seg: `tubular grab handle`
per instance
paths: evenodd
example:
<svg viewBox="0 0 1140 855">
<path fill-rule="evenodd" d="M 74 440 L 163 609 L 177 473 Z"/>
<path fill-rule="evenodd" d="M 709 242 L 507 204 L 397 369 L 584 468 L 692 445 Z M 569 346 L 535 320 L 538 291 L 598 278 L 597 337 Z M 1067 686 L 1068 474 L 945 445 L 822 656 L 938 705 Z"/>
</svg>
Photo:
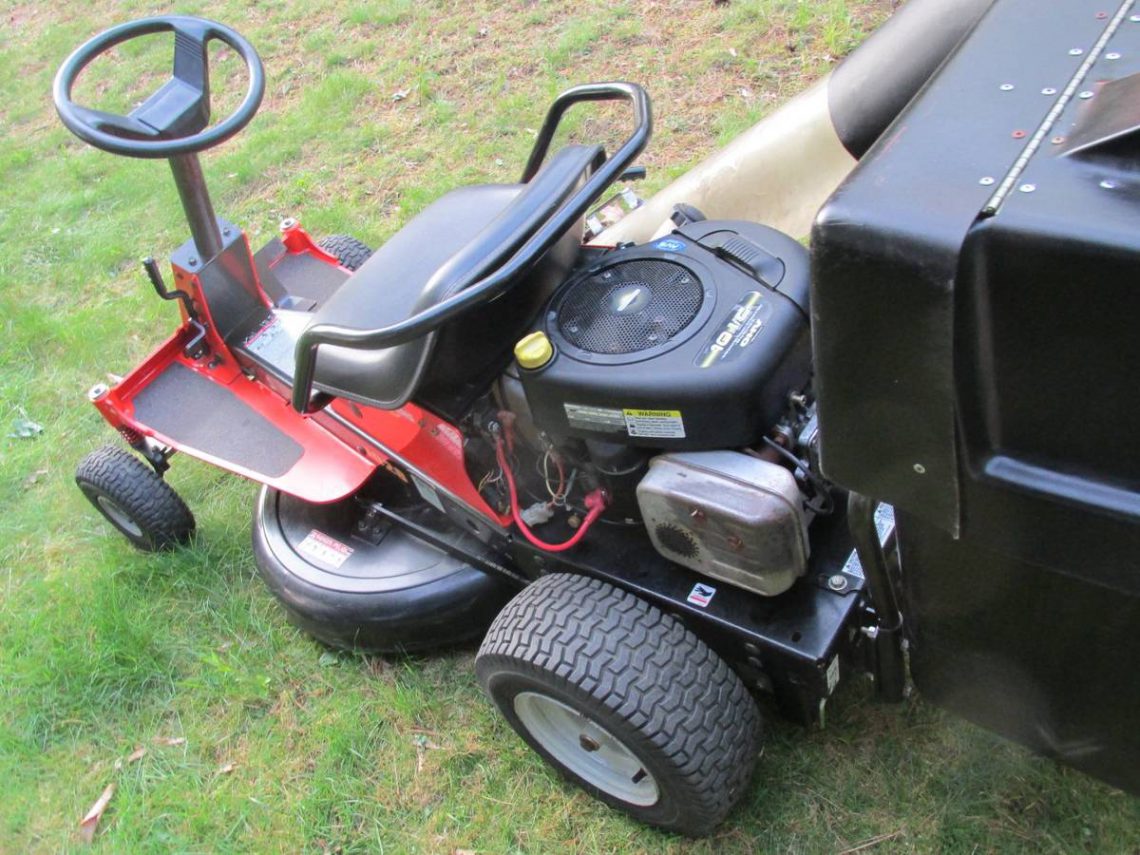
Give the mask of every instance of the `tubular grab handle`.
<svg viewBox="0 0 1140 855">
<path fill-rule="evenodd" d="M 480 278 L 477 270 L 465 275 L 451 288 L 453 295 L 399 322 L 377 329 L 360 329 L 333 324 L 317 324 L 306 329 L 298 340 L 295 353 L 295 371 L 292 404 L 300 413 L 312 413 L 328 403 L 328 396 L 313 396 L 313 384 L 318 348 L 325 344 L 364 350 L 378 350 L 416 339 L 504 293 L 558 241 L 570 226 L 584 215 L 591 205 L 631 164 L 647 145 L 652 132 L 652 116 L 648 95 L 640 85 L 624 82 L 577 85 L 561 94 L 549 110 L 523 174 L 524 183 L 534 177 L 546 156 L 551 140 L 564 113 L 573 105 L 585 101 L 628 100 L 633 108 L 636 127 L 614 154 L 599 165 L 582 186 L 548 219 L 536 225 L 518 251 L 492 272 Z"/>
</svg>

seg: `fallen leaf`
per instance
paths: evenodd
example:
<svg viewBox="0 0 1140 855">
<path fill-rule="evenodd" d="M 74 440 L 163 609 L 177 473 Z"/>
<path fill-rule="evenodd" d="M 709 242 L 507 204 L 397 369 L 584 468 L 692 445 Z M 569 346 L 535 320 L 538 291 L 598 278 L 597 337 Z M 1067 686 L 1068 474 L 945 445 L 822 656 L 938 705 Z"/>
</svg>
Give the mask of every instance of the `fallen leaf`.
<svg viewBox="0 0 1140 855">
<path fill-rule="evenodd" d="M 133 752 L 127 756 L 126 760 L 117 759 L 114 764 L 115 771 L 122 769 L 124 765 L 128 765 L 136 762 L 146 755 L 147 749 L 142 746 L 137 746 Z"/>
<path fill-rule="evenodd" d="M 228 774 L 232 772 L 235 768 L 235 764 L 232 762 L 227 762 L 220 767 L 217 772 L 219 774 Z"/>
<path fill-rule="evenodd" d="M 38 482 L 40 478 L 48 474 L 49 470 L 47 469 L 37 469 L 23 481 L 23 486 L 26 488 L 33 486 Z"/>
<path fill-rule="evenodd" d="M 178 746 L 186 743 L 186 737 L 154 737 L 153 741 L 157 744 L 169 746 Z"/>
<path fill-rule="evenodd" d="M 401 89 L 403 90 L 398 90 L 391 95 L 391 100 L 395 102 L 401 101 L 406 99 L 410 93 L 410 89 Z"/>
<path fill-rule="evenodd" d="M 98 824 L 104 813 L 114 793 L 115 787 L 113 783 L 108 785 L 80 822 L 80 836 L 83 841 L 88 844 L 92 842 L 97 829 Z"/>
<path fill-rule="evenodd" d="M 332 651 L 326 651 L 321 654 L 317 664 L 321 667 L 330 667 L 339 665 L 340 661 L 339 655 Z"/>
</svg>

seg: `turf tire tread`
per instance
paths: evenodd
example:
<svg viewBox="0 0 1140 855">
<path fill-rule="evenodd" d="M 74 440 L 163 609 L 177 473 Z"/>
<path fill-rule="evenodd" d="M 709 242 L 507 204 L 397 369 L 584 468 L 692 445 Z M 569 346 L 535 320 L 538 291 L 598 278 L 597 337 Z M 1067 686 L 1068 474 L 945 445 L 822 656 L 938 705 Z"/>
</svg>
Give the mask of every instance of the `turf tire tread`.
<svg viewBox="0 0 1140 855">
<path fill-rule="evenodd" d="M 488 677 L 505 662 L 515 669 L 548 672 L 577 687 L 637 728 L 669 762 L 686 797 L 679 820 L 664 826 L 691 835 L 706 834 L 724 818 L 745 791 L 755 763 L 760 732 L 760 715 L 755 703 L 737 674 L 712 650 L 677 619 L 640 598 L 597 579 L 575 574 L 553 574 L 544 576 L 517 595 L 494 620 L 477 656 L 477 670 Z"/>
<path fill-rule="evenodd" d="M 189 540 L 195 529 L 195 520 L 190 510 L 174 490 L 155 473 L 153 469 L 137 457 L 118 447 L 107 445 L 85 456 L 77 468 L 75 477 L 77 485 L 95 505 L 92 489 L 109 497 L 132 518 L 142 531 L 142 539 L 123 532 L 134 545 L 145 551 L 157 551 L 172 548 Z"/>
</svg>

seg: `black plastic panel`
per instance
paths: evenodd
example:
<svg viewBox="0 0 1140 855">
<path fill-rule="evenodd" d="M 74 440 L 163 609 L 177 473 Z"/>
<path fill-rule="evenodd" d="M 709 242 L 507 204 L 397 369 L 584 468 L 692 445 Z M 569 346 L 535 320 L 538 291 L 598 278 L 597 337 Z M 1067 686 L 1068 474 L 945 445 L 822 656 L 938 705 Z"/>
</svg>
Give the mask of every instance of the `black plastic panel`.
<svg viewBox="0 0 1140 855">
<path fill-rule="evenodd" d="M 1140 709 L 1140 647 L 1134 642 L 1140 622 L 1140 596 L 1121 592 L 969 541 L 959 541 L 912 517 L 899 516 L 898 529 L 911 640 L 910 663 L 915 683 L 929 699 L 1006 736 L 1132 792 L 1140 793 L 1140 730 L 1136 726 L 1136 711 Z"/>
<path fill-rule="evenodd" d="M 1140 152 L 1134 83 L 1112 84 L 1140 71 L 1140 31 L 1131 4 L 1056 3 L 1047 13 L 1033 0 L 998 0 L 977 28 L 826 206 L 816 225 L 813 248 L 815 333 L 823 466 L 828 475 L 847 487 L 893 503 L 898 511 L 905 623 L 915 684 L 926 696 L 985 726 L 1129 790 L 1140 791 L 1140 741 L 1134 720 L 1140 705 L 1136 635 L 1140 622 L 1140 450 L 1135 437 L 1140 411 L 1137 271 L 1140 267 Z"/>
<path fill-rule="evenodd" d="M 820 407 L 822 465 L 828 476 L 854 490 L 901 506 L 949 531 L 957 531 L 960 513 L 953 351 L 955 287 L 962 244 L 984 207 L 1021 155 L 1108 23 L 1090 5 L 1078 4 L 1044 14 L 1039 0 L 998 0 L 967 39 L 885 133 L 821 210 L 812 236 L 813 336 Z"/>
</svg>

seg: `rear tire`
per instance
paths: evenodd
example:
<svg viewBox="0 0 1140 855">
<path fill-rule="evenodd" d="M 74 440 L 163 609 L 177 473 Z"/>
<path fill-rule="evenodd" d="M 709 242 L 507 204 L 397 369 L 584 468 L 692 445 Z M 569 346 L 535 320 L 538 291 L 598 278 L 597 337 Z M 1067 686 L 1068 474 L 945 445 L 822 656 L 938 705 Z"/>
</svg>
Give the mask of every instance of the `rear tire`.
<svg viewBox="0 0 1140 855">
<path fill-rule="evenodd" d="M 341 266 L 351 271 L 356 271 L 371 255 L 373 250 L 362 242 L 348 235 L 337 234 L 325 237 L 318 242 L 319 247 L 337 258 Z"/>
<path fill-rule="evenodd" d="M 137 548 L 144 551 L 158 551 L 172 548 L 189 540 L 195 529 L 195 518 L 178 494 L 156 474 L 153 469 L 133 455 L 116 446 L 105 446 L 86 456 L 78 466 L 75 477 L 78 487 L 99 512 Z"/>
<path fill-rule="evenodd" d="M 476 658 L 476 671 L 488 695 L 519 735 L 560 773 L 596 797 L 646 823 L 692 836 L 707 835 L 721 822 L 745 791 L 756 761 L 761 719 L 756 704 L 735 672 L 680 621 L 635 596 L 599 580 L 572 574 L 549 574 L 517 595 L 494 620 Z"/>
</svg>

